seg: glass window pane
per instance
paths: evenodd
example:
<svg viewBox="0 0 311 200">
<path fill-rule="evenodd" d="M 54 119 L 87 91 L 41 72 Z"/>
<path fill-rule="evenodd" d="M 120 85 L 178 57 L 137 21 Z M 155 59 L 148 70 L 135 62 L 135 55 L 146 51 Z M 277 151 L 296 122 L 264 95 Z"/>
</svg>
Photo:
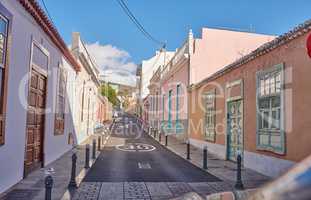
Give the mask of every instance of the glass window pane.
<svg viewBox="0 0 311 200">
<path fill-rule="evenodd" d="M 269 103 L 269 98 L 263 98 L 265 99 L 260 99 L 259 102 L 259 109 L 269 109 L 270 108 Z"/>
<path fill-rule="evenodd" d="M 270 82 L 268 77 L 265 81 L 265 95 L 269 95 L 270 93 L 269 88 L 270 90 Z"/>
<path fill-rule="evenodd" d="M 275 78 L 273 75 L 270 79 L 270 88 L 271 94 L 274 94 L 276 90 L 275 87 Z"/>
<path fill-rule="evenodd" d="M 276 76 L 276 93 L 280 93 L 281 89 L 281 75 L 279 72 Z"/>
<path fill-rule="evenodd" d="M 269 128 L 269 113 L 270 112 L 266 111 L 264 112 L 263 113 L 263 121 L 264 119 L 263 124 L 263 128 Z"/>
<path fill-rule="evenodd" d="M 5 52 L 5 39 L 4 35 L 0 33 L 0 63 L 3 64 L 5 63 L 4 58 L 5 60 L 5 54 L 4 56 Z"/>
<path fill-rule="evenodd" d="M 48 68 L 48 56 L 46 56 L 42 50 L 36 45 L 34 43 L 33 48 L 32 62 L 38 66 L 39 67 L 45 70 L 49 69 Z"/>
<path fill-rule="evenodd" d="M 6 32 L 7 26 L 7 22 L 1 18 L 0 19 L 0 33 L 4 34 L 6 37 L 7 32 L 6 34 L 7 30 Z"/>
<path fill-rule="evenodd" d="M 280 107 L 280 96 L 274 96 L 276 97 L 271 97 L 271 104 L 272 108 L 275 108 Z"/>
</svg>

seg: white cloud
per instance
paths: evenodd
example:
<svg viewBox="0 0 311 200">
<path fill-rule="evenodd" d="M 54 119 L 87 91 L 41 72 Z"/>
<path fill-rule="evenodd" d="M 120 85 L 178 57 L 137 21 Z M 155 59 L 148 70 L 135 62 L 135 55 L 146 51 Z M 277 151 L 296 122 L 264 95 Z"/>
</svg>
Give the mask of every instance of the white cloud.
<svg viewBox="0 0 311 200">
<path fill-rule="evenodd" d="M 87 49 L 101 69 L 101 73 L 106 77 L 105 79 L 109 81 L 129 85 L 135 85 L 136 77 L 136 71 L 137 65 L 130 61 L 130 56 L 128 52 L 118 48 L 111 45 L 102 45 L 98 42 L 86 45 Z"/>
</svg>

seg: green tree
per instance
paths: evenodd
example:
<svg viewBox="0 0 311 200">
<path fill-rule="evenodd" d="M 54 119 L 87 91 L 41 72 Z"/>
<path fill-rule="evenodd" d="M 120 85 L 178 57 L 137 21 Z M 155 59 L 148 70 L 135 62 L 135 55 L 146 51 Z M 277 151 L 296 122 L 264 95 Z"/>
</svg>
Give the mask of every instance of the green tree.
<svg viewBox="0 0 311 200">
<path fill-rule="evenodd" d="M 101 93 L 102 95 L 107 97 L 110 102 L 115 106 L 119 106 L 120 104 L 119 100 L 118 100 L 116 92 L 112 87 L 107 84 L 103 84 L 101 87 Z"/>
</svg>

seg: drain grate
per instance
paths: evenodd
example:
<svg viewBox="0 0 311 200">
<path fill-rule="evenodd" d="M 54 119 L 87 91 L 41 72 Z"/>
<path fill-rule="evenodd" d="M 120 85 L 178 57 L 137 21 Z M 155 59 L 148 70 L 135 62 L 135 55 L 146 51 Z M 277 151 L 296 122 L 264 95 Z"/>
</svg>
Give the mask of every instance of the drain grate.
<svg viewBox="0 0 311 200">
<path fill-rule="evenodd" d="M 138 168 L 141 169 L 151 169 L 151 165 L 149 163 L 145 162 L 143 163 L 139 162 L 138 164 Z"/>
</svg>

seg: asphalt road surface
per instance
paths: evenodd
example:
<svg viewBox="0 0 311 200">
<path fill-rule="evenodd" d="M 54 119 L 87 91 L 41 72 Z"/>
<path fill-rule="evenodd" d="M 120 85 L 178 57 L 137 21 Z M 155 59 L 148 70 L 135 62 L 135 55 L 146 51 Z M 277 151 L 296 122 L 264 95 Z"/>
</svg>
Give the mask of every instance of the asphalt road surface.
<svg viewBox="0 0 311 200">
<path fill-rule="evenodd" d="M 92 167 L 83 181 L 86 182 L 211 182 L 220 181 L 218 178 L 210 174 L 195 166 L 168 150 L 149 136 L 149 135 L 141 131 L 139 126 L 134 118 L 126 114 L 125 114 L 113 125 L 112 134 L 109 142 L 113 144 L 105 146 L 94 165 Z"/>
</svg>

